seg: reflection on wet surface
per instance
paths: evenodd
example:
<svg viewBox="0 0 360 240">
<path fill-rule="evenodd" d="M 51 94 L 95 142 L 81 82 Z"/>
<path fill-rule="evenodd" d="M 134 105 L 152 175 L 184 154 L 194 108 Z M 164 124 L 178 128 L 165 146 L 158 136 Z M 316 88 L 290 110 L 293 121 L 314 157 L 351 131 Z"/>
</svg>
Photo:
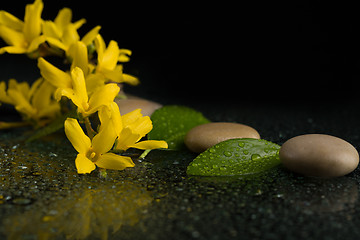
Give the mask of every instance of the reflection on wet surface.
<svg viewBox="0 0 360 240">
<path fill-rule="evenodd" d="M 139 219 L 144 211 L 146 206 L 151 202 L 151 198 L 145 190 L 129 182 L 116 183 L 112 187 L 99 185 L 97 189 L 88 189 L 71 192 L 67 197 L 56 197 L 56 200 L 51 200 L 48 205 L 38 203 L 29 210 L 22 213 L 11 216 L 5 219 L 4 226 L 8 239 L 19 239 L 26 237 L 36 237 L 39 239 L 53 239 L 57 236 L 64 236 L 68 239 L 84 239 L 90 236 L 102 239 L 108 239 L 108 232 L 113 233 L 118 231 L 122 225 L 134 225 Z"/>
<path fill-rule="evenodd" d="M 185 151 L 152 151 L 143 162 L 135 160 L 136 167 L 122 171 L 108 171 L 108 179 L 99 179 L 97 171 L 89 175 L 78 175 L 74 166 L 74 158 L 76 154 L 70 145 L 65 144 L 62 135 L 25 145 L 15 134 L 0 135 L 0 239 L 157 239 L 282 239 L 331 239 L 352 238 L 360 235 L 358 228 L 360 223 L 359 184 L 358 170 L 348 176 L 331 179 L 311 178 L 299 176 L 279 167 L 262 174 L 245 176 L 200 178 L 186 176 L 186 166 L 195 157 L 193 153 Z"/>
<path fill-rule="evenodd" d="M 315 213 L 328 213 L 342 211 L 346 210 L 350 211 L 356 207 L 359 193 L 358 184 L 355 180 L 344 177 L 332 179 L 310 178 L 303 178 L 298 182 L 286 187 L 284 194 L 293 207 L 310 214 Z"/>
</svg>

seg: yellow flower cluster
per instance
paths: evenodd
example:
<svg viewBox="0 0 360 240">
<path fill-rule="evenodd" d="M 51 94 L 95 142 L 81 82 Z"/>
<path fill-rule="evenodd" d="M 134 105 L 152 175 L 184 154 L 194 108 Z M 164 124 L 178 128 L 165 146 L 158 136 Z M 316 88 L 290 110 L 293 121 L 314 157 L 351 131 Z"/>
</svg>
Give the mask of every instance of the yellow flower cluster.
<svg viewBox="0 0 360 240">
<path fill-rule="evenodd" d="M 125 151 L 129 148 L 136 148 L 145 150 L 168 147 L 166 141 L 156 141 L 152 140 L 140 141 L 152 128 L 152 122 L 148 116 L 142 116 L 141 108 L 121 116 L 118 105 L 114 101 L 120 90 L 119 83 L 127 83 L 136 86 L 139 82 L 136 77 L 123 73 L 123 63 L 128 62 L 131 51 L 127 49 L 120 49 L 117 42 L 112 40 L 107 46 L 99 32 L 100 26 L 95 27 L 81 38 L 77 31 L 85 22 L 85 18 L 72 23 L 72 10 L 67 8 L 60 10 L 54 21 L 44 20 L 41 17 L 43 6 L 42 0 L 35 0 L 33 4 L 26 5 L 24 21 L 7 12 L 0 9 L 0 36 L 8 46 L 0 48 L 0 54 L 6 53 L 15 54 L 26 54 L 31 58 L 37 59 L 42 78 L 34 82 L 31 87 L 26 82 L 20 83 L 13 79 L 9 80 L 7 89 L 5 81 L 0 83 L 0 103 L 4 103 L 14 105 L 16 110 L 22 114 L 24 123 L 40 127 L 49 123 L 57 117 L 64 111 L 59 102 L 66 99 L 71 101 L 78 114 L 79 119 L 69 118 L 64 122 L 66 136 L 78 153 L 75 163 L 78 173 L 89 173 L 97 168 L 121 170 L 127 167 L 133 167 L 134 163 L 130 158 L 113 153 Z M 63 71 L 44 59 L 49 55 L 54 55 L 64 58 L 71 64 L 68 71 Z M 101 123 L 97 131 L 93 130 L 89 116 L 97 113 Z M 18 123 L 6 123 L 0 122 L 0 128 L 13 127 L 23 125 Z M 86 135 L 79 123 L 85 123 L 87 133 Z"/>
</svg>

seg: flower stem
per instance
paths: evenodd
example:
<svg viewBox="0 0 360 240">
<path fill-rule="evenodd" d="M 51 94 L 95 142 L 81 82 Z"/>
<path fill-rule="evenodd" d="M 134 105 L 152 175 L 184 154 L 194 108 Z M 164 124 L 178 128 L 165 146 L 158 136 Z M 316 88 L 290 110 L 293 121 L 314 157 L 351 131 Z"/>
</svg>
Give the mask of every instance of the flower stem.
<svg viewBox="0 0 360 240">
<path fill-rule="evenodd" d="M 94 135 L 96 135 L 96 131 L 94 131 L 91 125 L 91 123 L 88 117 L 85 117 L 84 120 L 87 132 L 88 135 L 91 140 L 93 139 Z"/>
<path fill-rule="evenodd" d="M 140 155 L 139 159 L 144 159 L 148 154 L 151 150 L 152 149 L 148 149 L 146 150 Z"/>
</svg>

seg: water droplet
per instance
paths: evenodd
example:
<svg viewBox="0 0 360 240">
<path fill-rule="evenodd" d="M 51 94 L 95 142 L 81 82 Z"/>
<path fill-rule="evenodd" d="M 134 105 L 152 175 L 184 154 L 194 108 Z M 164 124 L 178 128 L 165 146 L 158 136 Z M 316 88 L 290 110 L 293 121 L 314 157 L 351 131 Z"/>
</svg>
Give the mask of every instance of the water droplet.
<svg viewBox="0 0 360 240">
<path fill-rule="evenodd" d="M 238 147 L 242 147 L 241 148 L 245 146 L 245 143 L 241 142 L 237 144 L 240 146 Z"/>
<path fill-rule="evenodd" d="M 57 157 L 59 156 L 55 153 L 50 152 L 49 155 L 49 157 Z"/>
<path fill-rule="evenodd" d="M 255 160 L 255 161 L 260 159 L 262 157 L 258 154 L 254 154 L 251 156 L 251 160 Z"/>
<path fill-rule="evenodd" d="M 224 154 L 226 157 L 231 157 L 232 155 L 233 154 L 229 151 L 225 151 Z"/>
<path fill-rule="evenodd" d="M 221 166 L 220 169 L 222 171 L 226 171 L 228 169 L 224 166 Z"/>
<path fill-rule="evenodd" d="M 215 153 L 217 151 L 213 148 L 209 148 L 211 149 L 209 150 L 211 153 Z"/>
<path fill-rule="evenodd" d="M 249 154 L 249 151 L 248 150 L 244 150 L 243 152 L 245 155 Z"/>
<path fill-rule="evenodd" d="M 214 164 L 212 167 L 215 169 L 218 168 L 218 165 Z"/>
</svg>

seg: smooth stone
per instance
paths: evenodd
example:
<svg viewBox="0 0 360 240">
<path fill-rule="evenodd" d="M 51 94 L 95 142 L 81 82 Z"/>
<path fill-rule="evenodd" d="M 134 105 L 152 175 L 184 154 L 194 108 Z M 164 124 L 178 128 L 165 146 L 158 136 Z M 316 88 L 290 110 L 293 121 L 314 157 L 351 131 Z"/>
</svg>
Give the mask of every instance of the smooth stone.
<svg viewBox="0 0 360 240">
<path fill-rule="evenodd" d="M 126 99 L 115 99 L 115 101 L 118 105 L 120 110 L 121 115 L 123 115 L 130 112 L 140 108 L 141 109 L 142 109 L 141 113 L 145 116 L 151 116 L 154 111 L 162 107 L 162 105 L 156 102 L 150 101 L 148 100 L 135 97 L 130 97 Z"/>
<path fill-rule="evenodd" d="M 295 137 L 288 140 L 283 144 L 279 152 L 280 159 L 284 166 L 290 170 L 304 175 L 320 177 L 336 177 L 345 175 L 353 171 L 358 166 L 359 160 L 359 155 L 356 149 L 351 144 L 340 138 L 328 135 L 320 134 L 308 134 Z"/>
<path fill-rule="evenodd" d="M 199 153 L 202 152 L 216 144 L 229 139 L 240 138 L 253 138 L 260 139 L 259 133 L 253 128 L 249 126 L 242 124 L 237 123 L 217 122 L 208 123 L 197 126 L 190 130 L 186 135 L 184 140 L 185 144 L 191 151 Z"/>
</svg>

